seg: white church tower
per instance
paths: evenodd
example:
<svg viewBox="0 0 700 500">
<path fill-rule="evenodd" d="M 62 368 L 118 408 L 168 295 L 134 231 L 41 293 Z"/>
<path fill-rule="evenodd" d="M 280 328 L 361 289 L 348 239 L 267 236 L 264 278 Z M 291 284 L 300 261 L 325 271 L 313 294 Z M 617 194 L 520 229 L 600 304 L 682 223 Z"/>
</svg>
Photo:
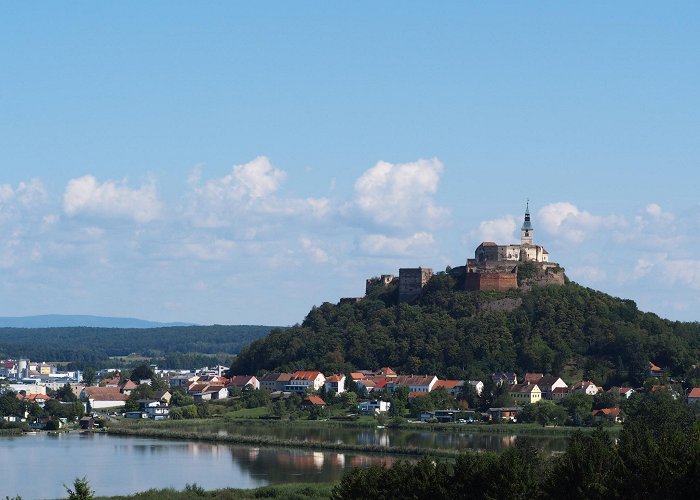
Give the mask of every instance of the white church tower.
<svg viewBox="0 0 700 500">
<path fill-rule="evenodd" d="M 521 245 L 533 245 L 533 236 L 534 230 L 531 223 L 529 209 L 529 200 L 528 200 L 525 213 L 524 222 L 521 229 Z"/>
</svg>

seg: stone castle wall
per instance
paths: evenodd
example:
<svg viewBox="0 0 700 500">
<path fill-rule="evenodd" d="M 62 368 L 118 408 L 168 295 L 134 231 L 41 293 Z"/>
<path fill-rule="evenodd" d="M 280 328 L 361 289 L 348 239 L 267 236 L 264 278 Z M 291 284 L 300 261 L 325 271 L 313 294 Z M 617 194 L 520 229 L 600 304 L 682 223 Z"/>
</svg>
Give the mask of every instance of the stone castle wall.
<svg viewBox="0 0 700 500">
<path fill-rule="evenodd" d="M 517 273 L 510 272 L 506 273 L 494 272 L 469 272 L 465 274 L 465 290 L 472 291 L 504 291 L 518 288 Z"/>
</svg>

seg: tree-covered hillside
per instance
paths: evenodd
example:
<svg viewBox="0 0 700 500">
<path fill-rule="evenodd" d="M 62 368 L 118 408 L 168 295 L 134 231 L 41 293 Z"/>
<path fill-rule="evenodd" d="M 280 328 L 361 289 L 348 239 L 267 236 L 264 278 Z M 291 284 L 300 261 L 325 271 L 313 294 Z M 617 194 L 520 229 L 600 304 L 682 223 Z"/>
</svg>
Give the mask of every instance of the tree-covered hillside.
<svg viewBox="0 0 700 500">
<path fill-rule="evenodd" d="M 389 365 L 404 373 L 434 373 L 441 377 L 460 378 L 483 377 L 497 370 L 533 371 L 578 374 L 606 384 L 641 384 L 646 377 L 649 359 L 667 369 L 671 375 L 682 375 L 697 361 L 700 350 L 700 324 L 668 321 L 653 314 L 640 312 L 633 301 L 620 299 L 571 283 L 560 286 L 534 287 L 529 291 L 517 290 L 502 293 L 461 291 L 452 277 L 443 273 L 432 278 L 416 305 L 397 304 L 395 288 L 377 288 L 357 304 L 334 305 L 326 303 L 311 310 L 302 324 L 286 330 L 276 330 L 242 350 L 231 367 L 235 374 L 277 369 L 287 370 L 316 368 L 326 372 L 344 372 L 357 368 L 373 369 Z"/>
<path fill-rule="evenodd" d="M 141 329 L 95 328 L 81 327 L 39 328 L 0 328 L 0 357 L 26 357 L 34 360 L 57 361 L 65 361 L 96 366 L 111 356 L 126 356 L 132 353 L 139 353 L 145 356 L 172 360 L 172 364 L 182 365 L 178 360 L 185 353 L 214 354 L 220 353 L 237 354 L 243 346 L 268 334 L 273 327 L 265 326 L 235 325 L 231 326 L 214 325 L 212 326 L 196 326 Z M 181 366 L 166 366 L 174 369 Z"/>
</svg>

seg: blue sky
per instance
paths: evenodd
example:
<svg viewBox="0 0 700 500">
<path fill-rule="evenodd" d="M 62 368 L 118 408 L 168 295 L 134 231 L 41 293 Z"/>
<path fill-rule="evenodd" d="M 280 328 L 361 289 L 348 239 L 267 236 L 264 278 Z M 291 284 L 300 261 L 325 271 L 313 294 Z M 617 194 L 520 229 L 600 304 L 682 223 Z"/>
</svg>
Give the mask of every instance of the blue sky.
<svg viewBox="0 0 700 500">
<path fill-rule="evenodd" d="M 0 4 L 0 284 L 0 316 L 61 313 L 133 316 L 154 320 L 218 323 L 292 324 L 301 320 L 312 305 L 364 293 L 364 278 L 418 265 L 440 269 L 463 264 L 481 240 L 516 241 L 526 199 L 530 198 L 536 240 L 581 284 L 637 301 L 639 307 L 673 319 L 700 320 L 700 196 L 698 186 L 700 99 L 700 7 L 696 3 L 592 2 L 576 5 L 554 2 L 489 4 L 401 2 L 209 2 L 197 5 L 186 2 Z"/>
</svg>

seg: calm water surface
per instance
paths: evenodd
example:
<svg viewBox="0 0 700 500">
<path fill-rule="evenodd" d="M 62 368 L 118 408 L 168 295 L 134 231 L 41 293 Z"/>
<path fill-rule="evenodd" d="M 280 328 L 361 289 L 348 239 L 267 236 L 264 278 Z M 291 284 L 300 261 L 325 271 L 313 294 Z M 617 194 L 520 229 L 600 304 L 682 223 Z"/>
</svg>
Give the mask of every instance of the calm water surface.
<svg viewBox="0 0 700 500">
<path fill-rule="evenodd" d="M 71 432 L 66 434 L 53 435 L 43 434 L 0 438 L 0 497 L 19 495 L 26 499 L 66 498 L 64 483 L 71 485 L 75 478 L 86 476 L 97 495 L 124 495 L 153 488 L 173 487 L 181 490 L 188 483 L 196 483 L 206 489 L 230 487 L 251 488 L 279 482 L 318 482 L 339 480 L 346 468 L 382 463 L 391 464 L 396 458 L 372 455 L 259 448 L 217 444 L 172 441 Z"/>
<path fill-rule="evenodd" d="M 514 434 L 478 432 L 471 430 L 469 425 L 465 425 L 458 430 L 454 430 L 438 432 L 421 429 L 419 425 L 414 429 L 365 428 L 312 427 L 288 425 L 263 425 L 242 421 L 192 426 L 190 430 L 202 432 L 217 432 L 221 434 L 261 435 L 285 439 L 298 439 L 308 441 L 323 441 L 350 444 L 429 448 L 490 451 L 499 452 L 514 444 L 517 438 Z M 549 453 L 565 451 L 568 443 L 568 436 L 537 436 L 530 438 L 519 437 L 522 439 L 532 439 L 538 447 Z"/>
</svg>

